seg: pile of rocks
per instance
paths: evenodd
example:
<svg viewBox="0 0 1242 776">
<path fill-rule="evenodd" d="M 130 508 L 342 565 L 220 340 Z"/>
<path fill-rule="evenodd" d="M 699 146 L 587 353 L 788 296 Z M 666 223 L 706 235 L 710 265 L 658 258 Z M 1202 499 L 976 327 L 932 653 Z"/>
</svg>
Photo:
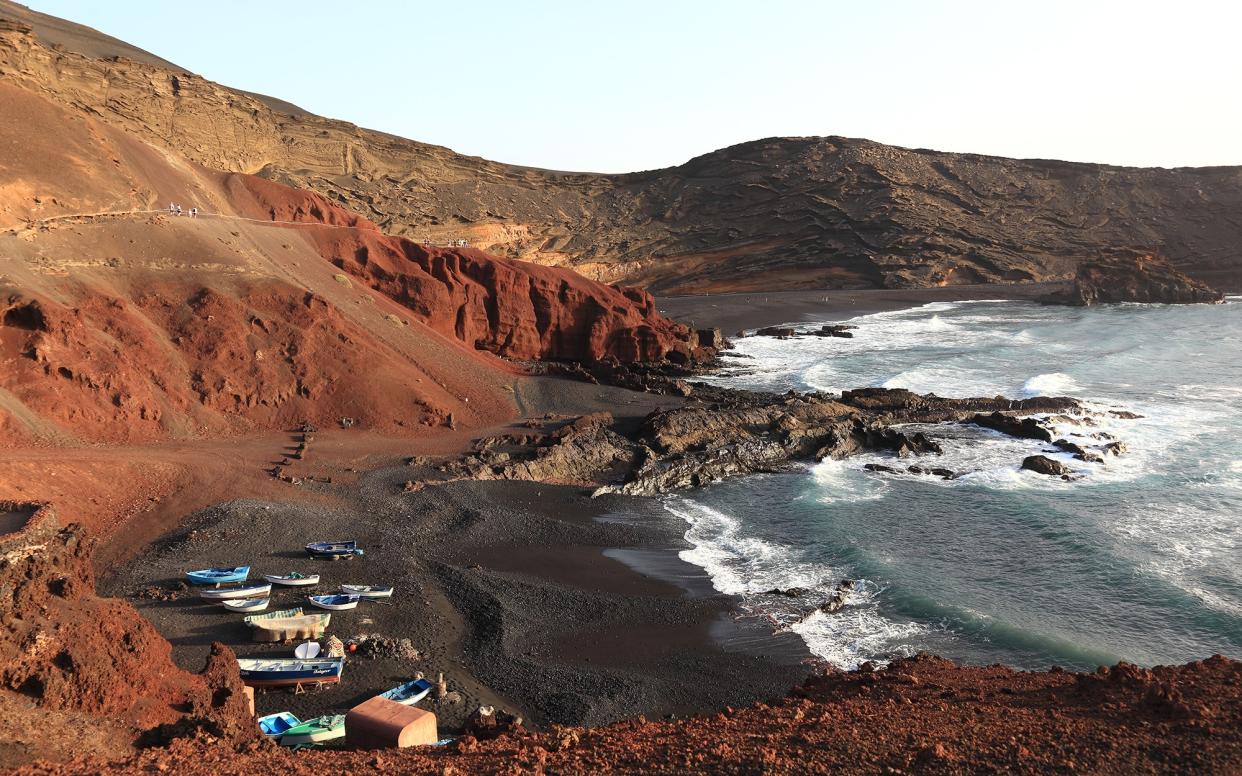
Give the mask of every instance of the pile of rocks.
<svg viewBox="0 0 1242 776">
<path fill-rule="evenodd" d="M 422 655 L 409 638 L 394 638 L 386 637 L 380 634 L 363 634 L 351 638 L 346 644 L 351 654 L 372 659 L 396 659 L 413 661 L 422 660 Z"/>
</svg>

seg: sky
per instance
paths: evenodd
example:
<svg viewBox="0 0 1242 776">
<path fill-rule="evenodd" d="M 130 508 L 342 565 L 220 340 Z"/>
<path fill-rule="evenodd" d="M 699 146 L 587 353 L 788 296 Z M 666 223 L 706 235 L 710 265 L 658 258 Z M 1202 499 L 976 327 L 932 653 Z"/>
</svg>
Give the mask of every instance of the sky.
<svg viewBox="0 0 1242 776">
<path fill-rule="evenodd" d="M 503 162 L 563 170 L 623 172 L 670 166 L 727 145 L 770 136 L 841 135 L 918 148 L 1143 166 L 1242 165 L 1242 4 L 1229 2 L 975 1 L 683 0 L 606 2 L 545 0 L 446 1 L 340 0 L 179 2 L 139 0 L 23 0 L 37 10 L 94 27 L 220 83 L 285 99 L 315 113 Z"/>
</svg>

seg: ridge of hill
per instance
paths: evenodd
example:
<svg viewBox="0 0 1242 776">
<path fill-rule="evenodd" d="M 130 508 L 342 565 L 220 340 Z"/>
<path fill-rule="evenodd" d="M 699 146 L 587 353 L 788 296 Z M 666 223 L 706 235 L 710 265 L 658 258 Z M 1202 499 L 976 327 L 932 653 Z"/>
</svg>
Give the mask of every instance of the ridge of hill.
<svg viewBox="0 0 1242 776">
<path fill-rule="evenodd" d="M 899 287 L 1065 280 L 1082 261 L 1118 254 L 1158 253 L 1192 276 L 1236 286 L 1242 267 L 1242 167 L 1152 169 L 936 152 L 839 137 L 768 138 L 708 153 L 673 168 L 619 175 L 559 172 L 497 163 L 281 106 L 119 49 L 110 49 L 81 32 L 59 51 L 46 45 L 47 33 L 17 19 L 0 32 L 0 75 L 212 169 L 251 173 L 314 191 L 376 222 L 385 233 L 441 243 L 463 238 L 488 251 L 547 265 L 568 266 L 595 280 L 641 285 L 662 294 L 843 287 Z M 91 51 L 114 51 L 112 59 L 90 56 Z M 0 17 L 15 17 L 9 4 L 0 6 Z"/>
</svg>

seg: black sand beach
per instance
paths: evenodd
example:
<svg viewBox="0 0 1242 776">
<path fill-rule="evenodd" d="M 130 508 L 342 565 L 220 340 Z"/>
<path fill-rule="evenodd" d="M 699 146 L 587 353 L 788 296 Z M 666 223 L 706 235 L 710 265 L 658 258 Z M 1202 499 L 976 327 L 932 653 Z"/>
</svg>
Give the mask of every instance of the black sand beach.
<svg viewBox="0 0 1242 776">
<path fill-rule="evenodd" d="M 658 309 L 664 315 L 699 328 L 719 327 L 726 336 L 732 336 L 741 330 L 802 321 L 838 321 L 861 315 L 909 308 L 935 302 L 989 299 L 1011 299 L 1036 300 L 1050 293 L 1055 284 L 1034 283 L 1009 285 L 959 285 L 934 288 L 786 291 L 672 297 L 662 297 L 657 300 Z"/>
<path fill-rule="evenodd" d="M 127 597 L 172 643 L 177 664 L 198 671 L 213 640 L 229 644 L 241 656 L 292 656 L 292 646 L 252 643 L 242 617 L 186 592 L 173 600 L 155 600 L 140 594 L 153 585 L 175 586 L 187 569 L 251 563 L 251 578 L 295 570 L 323 577 L 313 592 L 334 592 L 340 583 L 395 585 L 397 594 L 388 602 L 361 602 L 356 610 L 333 613 L 328 633 L 345 640 L 368 633 L 411 640 L 421 659 L 351 657 L 339 686 L 297 695 L 280 689 L 257 695 L 258 713 L 289 710 L 304 718 L 348 708 L 421 672 L 433 680 L 440 671 L 461 700 L 455 703 L 423 702 L 451 732 L 480 704 L 497 704 L 535 723 L 597 724 L 642 714 L 654 717 L 707 711 L 781 696 L 807 673 L 808 652 L 796 635 L 773 636 L 762 621 L 734 620 L 735 600 L 715 592 L 703 571 L 678 559 L 686 526 L 652 500 L 616 497 L 591 500 L 583 488 L 532 483 L 458 481 L 402 494 L 405 480 L 436 477 L 433 469 L 396 464 L 364 474 L 349 485 L 311 484 L 331 506 L 239 500 L 204 509 L 102 582 L 104 593 Z M 602 405 L 637 417 L 669 399 L 542 377 L 523 383 L 518 395 L 528 411 L 552 405 Z M 308 559 L 301 548 L 308 540 L 356 538 L 367 554 L 338 563 Z M 306 589 L 275 588 L 269 611 L 305 604 Z"/>
</svg>

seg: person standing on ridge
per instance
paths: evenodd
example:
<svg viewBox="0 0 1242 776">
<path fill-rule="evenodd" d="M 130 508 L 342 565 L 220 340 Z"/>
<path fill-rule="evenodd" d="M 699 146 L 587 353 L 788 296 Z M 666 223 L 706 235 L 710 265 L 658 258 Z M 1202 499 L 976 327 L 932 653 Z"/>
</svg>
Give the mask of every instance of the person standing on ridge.
<svg viewBox="0 0 1242 776">
<path fill-rule="evenodd" d="M 190 210 L 190 217 L 192 218 L 196 218 L 198 213 L 197 207 L 192 207 Z"/>
</svg>

